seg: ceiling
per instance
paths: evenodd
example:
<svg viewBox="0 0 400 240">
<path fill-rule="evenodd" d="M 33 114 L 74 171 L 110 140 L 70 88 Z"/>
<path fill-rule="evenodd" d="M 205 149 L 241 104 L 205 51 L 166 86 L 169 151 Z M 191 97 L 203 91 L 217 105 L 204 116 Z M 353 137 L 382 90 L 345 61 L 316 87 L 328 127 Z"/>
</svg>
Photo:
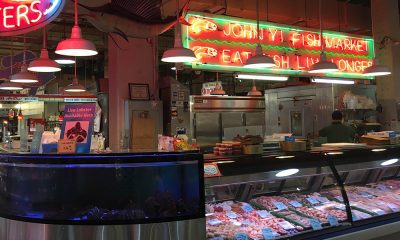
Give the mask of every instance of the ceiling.
<svg viewBox="0 0 400 240">
<path fill-rule="evenodd" d="M 84 37 L 95 42 L 100 52 L 106 48 L 108 35 L 99 31 L 83 18 L 86 14 L 90 14 L 91 11 L 112 14 L 137 22 L 152 24 L 169 22 L 173 21 L 176 7 L 176 0 L 79 0 L 80 24 Z M 334 30 L 366 35 L 371 34 L 369 0 L 323 0 L 324 28 Z M 266 0 L 260 2 L 260 19 L 272 22 L 315 28 L 319 28 L 318 5 L 318 0 Z M 206 12 L 255 19 L 255 0 L 189 0 L 188 10 Z M 73 0 L 68 0 L 62 13 L 47 27 L 48 35 L 48 49 L 54 50 L 58 41 L 69 36 L 71 27 L 73 23 Z M 23 49 L 23 36 L 12 37 L 0 37 L 0 56 L 9 54 L 11 46 L 17 51 Z M 26 34 L 26 48 L 38 52 L 42 45 L 42 32 L 39 30 Z M 166 46 L 172 45 L 172 32 L 168 32 L 160 37 L 161 41 L 165 41 Z M 186 4 L 187 0 L 181 0 L 180 9 Z"/>
</svg>

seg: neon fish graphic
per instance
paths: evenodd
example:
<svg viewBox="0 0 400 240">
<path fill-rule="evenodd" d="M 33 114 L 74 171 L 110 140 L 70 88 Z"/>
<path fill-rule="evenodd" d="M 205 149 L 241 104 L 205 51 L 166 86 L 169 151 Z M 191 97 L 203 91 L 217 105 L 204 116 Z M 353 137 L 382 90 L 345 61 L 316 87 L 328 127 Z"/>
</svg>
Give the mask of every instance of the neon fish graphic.
<svg viewBox="0 0 400 240">
<path fill-rule="evenodd" d="M 218 26 L 213 22 L 209 20 L 201 18 L 195 18 L 194 20 L 190 22 L 191 26 L 190 28 L 193 33 L 199 33 L 203 31 L 216 31 L 218 28 Z"/>
<path fill-rule="evenodd" d="M 200 60 L 203 58 L 208 57 L 213 57 L 217 56 L 217 52 L 218 53 L 216 49 L 209 47 L 196 46 L 191 50 L 193 50 L 195 54 L 197 59 Z"/>
</svg>

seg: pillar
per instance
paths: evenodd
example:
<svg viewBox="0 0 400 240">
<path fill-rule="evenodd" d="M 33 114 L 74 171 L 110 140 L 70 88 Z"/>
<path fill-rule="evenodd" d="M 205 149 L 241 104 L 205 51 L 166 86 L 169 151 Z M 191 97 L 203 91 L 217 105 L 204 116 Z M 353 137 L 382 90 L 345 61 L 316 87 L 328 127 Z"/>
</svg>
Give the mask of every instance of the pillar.
<svg viewBox="0 0 400 240">
<path fill-rule="evenodd" d="M 108 43 L 108 68 L 107 75 L 109 83 L 109 126 L 110 148 L 114 151 L 120 150 L 120 139 L 121 135 L 127 126 L 124 126 L 124 119 L 125 115 L 124 108 L 124 102 L 129 99 L 129 92 L 128 83 L 142 83 L 149 84 L 150 96 L 156 99 L 158 98 L 158 86 L 154 80 L 157 78 L 156 65 L 157 67 L 156 49 L 154 43 L 154 39 L 138 39 L 130 38 L 128 42 L 117 36 L 113 36 L 117 43 L 117 45 L 109 36 Z"/>
<path fill-rule="evenodd" d="M 385 129 L 397 130 L 396 123 L 400 120 L 397 113 L 397 105 L 400 101 L 400 47 L 394 43 L 400 39 L 398 0 L 371 0 L 371 8 L 373 27 L 373 35 L 375 42 L 376 57 L 381 65 L 386 65 L 391 70 L 392 74 L 387 76 L 376 78 L 377 86 L 377 101 L 383 106 L 383 110 L 378 119 Z M 384 39 L 388 39 L 385 42 Z"/>
</svg>

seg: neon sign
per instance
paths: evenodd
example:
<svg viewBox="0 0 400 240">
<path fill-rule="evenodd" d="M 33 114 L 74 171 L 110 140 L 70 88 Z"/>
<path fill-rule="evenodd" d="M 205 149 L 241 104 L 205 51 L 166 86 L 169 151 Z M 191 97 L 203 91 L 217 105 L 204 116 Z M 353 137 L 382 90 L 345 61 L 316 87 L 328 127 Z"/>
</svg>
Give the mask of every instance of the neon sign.
<svg viewBox="0 0 400 240">
<path fill-rule="evenodd" d="M 190 26 L 182 25 L 182 36 L 184 46 L 193 50 L 198 60 L 193 63 L 185 63 L 195 69 L 226 71 L 272 73 L 294 75 L 308 75 L 307 71 L 315 63 L 319 61 L 321 42 L 320 33 L 316 30 L 308 29 L 266 22 L 260 22 L 260 33 L 257 32 L 256 21 L 230 17 L 213 15 L 202 13 L 190 12 L 185 16 Z M 329 76 L 371 79 L 361 74 L 365 68 L 372 65 L 372 61 L 374 54 L 374 42 L 371 37 L 348 35 L 348 34 L 326 31 L 324 35 L 324 41 L 327 58 L 338 65 L 340 72 L 325 74 Z M 277 67 L 270 69 L 258 69 L 242 67 L 246 60 L 254 54 L 259 34 L 260 36 L 263 52 L 274 59 Z"/>
<path fill-rule="evenodd" d="M 32 31 L 42 27 L 51 21 L 58 16 L 62 9 L 65 3 L 65 0 L 0 0 L 0 36 L 10 36 L 22 34 Z"/>
</svg>

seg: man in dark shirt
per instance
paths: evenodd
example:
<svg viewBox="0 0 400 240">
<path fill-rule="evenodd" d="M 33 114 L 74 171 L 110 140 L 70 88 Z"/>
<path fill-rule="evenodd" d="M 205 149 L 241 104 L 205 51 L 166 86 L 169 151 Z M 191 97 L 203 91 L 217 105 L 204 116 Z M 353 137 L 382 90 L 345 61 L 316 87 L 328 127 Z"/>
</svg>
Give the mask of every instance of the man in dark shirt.
<svg viewBox="0 0 400 240">
<path fill-rule="evenodd" d="M 349 126 L 347 126 L 342 123 L 343 119 L 343 114 L 339 111 L 334 111 L 332 114 L 332 124 L 326 127 L 325 127 L 319 131 L 319 136 L 323 137 L 327 137 L 327 142 L 330 143 L 340 143 L 345 142 L 349 143 L 354 142 L 354 138 L 356 133 L 355 129 Z"/>
</svg>

